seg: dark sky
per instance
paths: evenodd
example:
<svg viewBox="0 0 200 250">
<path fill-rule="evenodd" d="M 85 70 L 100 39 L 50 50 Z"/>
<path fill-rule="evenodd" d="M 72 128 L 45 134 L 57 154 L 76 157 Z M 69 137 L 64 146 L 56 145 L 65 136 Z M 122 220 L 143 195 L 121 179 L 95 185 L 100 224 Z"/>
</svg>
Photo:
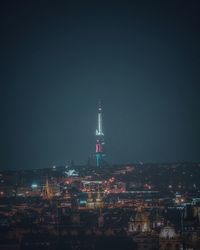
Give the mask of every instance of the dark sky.
<svg viewBox="0 0 200 250">
<path fill-rule="evenodd" d="M 197 1 L 190 0 L 186 1 L 149 1 L 140 0 L 134 1 L 74 1 L 7 1 L 1 1 L 0 12 L 0 30 L 1 34 L 0 45 L 1 54 L 0 59 L 0 113 L 1 117 L 0 134 L 0 169 L 47 167 L 56 164 L 66 164 L 72 159 L 78 164 L 84 164 L 95 149 L 95 140 L 94 136 L 97 120 L 96 112 L 98 100 L 102 99 L 103 111 L 103 118 L 107 157 L 108 163 L 152 162 L 200 161 L 200 43 L 200 7 Z"/>
</svg>

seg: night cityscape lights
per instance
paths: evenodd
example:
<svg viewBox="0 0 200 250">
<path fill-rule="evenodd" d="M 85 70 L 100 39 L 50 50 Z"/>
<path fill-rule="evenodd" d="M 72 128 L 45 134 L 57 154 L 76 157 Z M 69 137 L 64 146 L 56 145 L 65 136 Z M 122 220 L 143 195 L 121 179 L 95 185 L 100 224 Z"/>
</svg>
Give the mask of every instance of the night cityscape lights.
<svg viewBox="0 0 200 250">
<path fill-rule="evenodd" d="M 76 1 L 44 0 L 38 1 L 10 0 L 1 2 L 0 9 L 0 55 L 1 70 L 0 77 L 0 250 L 200 250 L 200 58 L 200 0 L 172 0 L 162 1 L 148 0 L 128 1 L 122 0 Z"/>
</svg>

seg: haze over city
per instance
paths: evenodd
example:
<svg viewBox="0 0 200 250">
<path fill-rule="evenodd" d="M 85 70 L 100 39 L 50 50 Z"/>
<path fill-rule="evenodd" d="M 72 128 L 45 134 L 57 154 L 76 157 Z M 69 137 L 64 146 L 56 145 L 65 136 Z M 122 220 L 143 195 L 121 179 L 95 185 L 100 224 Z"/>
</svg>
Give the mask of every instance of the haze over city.
<svg viewBox="0 0 200 250">
<path fill-rule="evenodd" d="M 111 164 L 115 163 L 144 162 L 199 162 L 200 121 L 199 112 L 200 103 L 199 66 L 200 47 L 199 24 L 199 6 L 196 1 L 131 1 L 91 1 L 79 3 L 72 1 L 34 1 L 28 2 L 4 1 L 1 6 L 1 78 L 0 93 L 1 111 L 0 148 L 1 152 L 0 161 L 0 169 L 36 168 L 64 164 L 73 159 L 76 164 L 85 164 L 90 156 L 95 152 L 95 131 L 97 123 L 97 110 L 99 98 L 102 102 L 103 114 L 103 126 L 105 137 L 106 160 Z"/>
</svg>

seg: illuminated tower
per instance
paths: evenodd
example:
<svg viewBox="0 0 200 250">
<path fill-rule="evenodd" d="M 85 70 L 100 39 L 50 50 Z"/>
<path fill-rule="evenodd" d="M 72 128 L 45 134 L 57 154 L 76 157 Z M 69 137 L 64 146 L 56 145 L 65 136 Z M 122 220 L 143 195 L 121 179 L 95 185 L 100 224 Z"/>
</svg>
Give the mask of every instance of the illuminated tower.
<svg viewBox="0 0 200 250">
<path fill-rule="evenodd" d="M 96 154 L 95 152 L 96 159 L 96 165 L 97 167 L 101 167 L 102 165 L 102 159 L 105 155 L 103 150 L 104 144 L 104 135 L 102 127 L 102 109 L 101 104 L 99 101 L 98 112 L 98 125 L 96 131 Z"/>
<path fill-rule="evenodd" d="M 88 196 L 87 200 L 86 207 L 90 209 L 94 209 L 95 208 L 95 204 L 93 198 L 91 190 L 88 191 Z"/>
<path fill-rule="evenodd" d="M 45 183 L 45 185 L 43 189 L 43 193 L 42 196 L 43 194 L 43 199 L 50 200 L 53 198 L 53 192 L 50 186 L 49 185 L 48 178 L 47 176 Z"/>
</svg>

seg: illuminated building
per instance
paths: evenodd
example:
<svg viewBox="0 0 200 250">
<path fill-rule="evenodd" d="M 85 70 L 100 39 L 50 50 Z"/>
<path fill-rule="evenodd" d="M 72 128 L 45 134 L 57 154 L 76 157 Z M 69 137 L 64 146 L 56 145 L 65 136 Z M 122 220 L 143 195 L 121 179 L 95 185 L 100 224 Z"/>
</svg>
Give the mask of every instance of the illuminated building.
<svg viewBox="0 0 200 250">
<path fill-rule="evenodd" d="M 92 192 L 90 190 L 88 193 L 87 203 L 86 201 L 86 207 L 89 209 L 94 209 L 95 207 L 95 203 L 92 196 Z"/>
<path fill-rule="evenodd" d="M 102 158 L 105 156 L 103 148 L 104 146 L 104 135 L 102 125 L 102 109 L 101 104 L 99 101 L 98 112 L 98 125 L 96 131 L 96 149 L 95 153 L 96 159 L 96 165 L 97 167 L 101 167 L 102 165 Z"/>
<path fill-rule="evenodd" d="M 193 213 L 194 217 L 198 219 L 198 222 L 200 222 L 200 206 L 194 206 L 193 209 Z"/>
<path fill-rule="evenodd" d="M 100 193 L 99 188 L 98 190 L 96 198 L 95 207 L 96 208 L 103 208 L 103 203 Z"/>
<path fill-rule="evenodd" d="M 99 189 L 98 188 L 98 192 L 96 194 L 96 200 L 94 200 L 93 196 L 91 191 L 87 192 L 88 196 L 86 204 L 86 207 L 90 209 L 99 209 L 103 208 L 104 205 L 101 197 Z"/>
<path fill-rule="evenodd" d="M 196 204 L 192 206 L 191 205 L 187 205 L 184 209 L 183 213 L 182 214 L 182 232 L 183 240 L 185 247 L 185 249 L 200 249 L 200 233 L 199 235 L 200 229 L 200 208 L 198 204 Z"/>
<path fill-rule="evenodd" d="M 129 233 L 138 232 L 150 232 L 150 221 L 147 213 L 141 210 L 141 208 L 136 212 L 135 216 L 131 216 L 131 217 L 128 224 L 128 231 Z"/>
<path fill-rule="evenodd" d="M 43 192 L 43 199 L 50 200 L 53 198 L 53 192 L 50 186 L 49 185 L 48 178 L 46 178 L 45 187 L 44 185 Z"/>
<path fill-rule="evenodd" d="M 175 233 L 175 232 L 174 228 L 170 226 L 165 226 L 161 231 L 159 237 L 159 249 L 161 250 L 165 250 L 169 249 L 173 250 L 180 249 L 180 244 L 181 240 L 179 235 Z"/>
</svg>

